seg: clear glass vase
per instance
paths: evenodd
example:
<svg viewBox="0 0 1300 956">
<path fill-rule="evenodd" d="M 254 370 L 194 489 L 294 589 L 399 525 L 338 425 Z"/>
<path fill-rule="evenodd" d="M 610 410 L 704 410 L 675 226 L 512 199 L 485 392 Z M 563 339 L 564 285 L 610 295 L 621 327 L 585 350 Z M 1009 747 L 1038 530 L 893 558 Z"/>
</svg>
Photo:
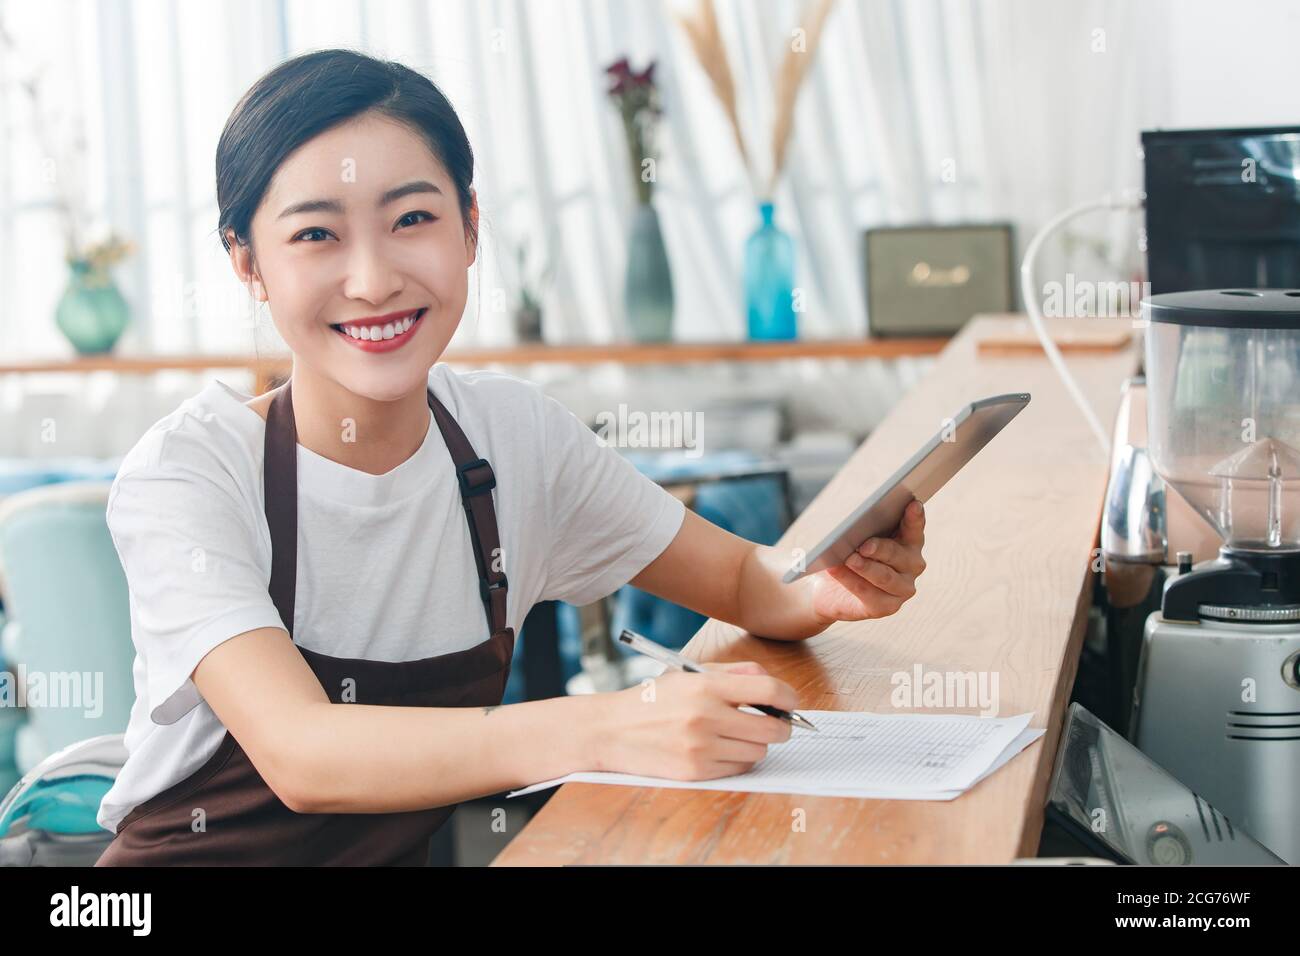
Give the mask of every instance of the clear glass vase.
<svg viewBox="0 0 1300 956">
<path fill-rule="evenodd" d="M 744 279 L 748 335 L 751 340 L 794 340 L 797 336 L 797 325 L 793 302 L 794 276 L 794 244 L 790 237 L 774 224 L 774 207 L 770 201 L 759 204 L 761 226 L 747 239 L 744 257 Z"/>
</svg>

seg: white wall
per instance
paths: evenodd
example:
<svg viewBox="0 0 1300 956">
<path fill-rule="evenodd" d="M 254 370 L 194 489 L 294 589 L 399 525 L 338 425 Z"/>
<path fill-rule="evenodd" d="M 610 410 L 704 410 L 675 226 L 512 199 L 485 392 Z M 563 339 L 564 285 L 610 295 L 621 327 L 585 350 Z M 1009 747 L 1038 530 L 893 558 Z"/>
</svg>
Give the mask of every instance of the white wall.
<svg viewBox="0 0 1300 956">
<path fill-rule="evenodd" d="M 1185 128 L 1300 124 L 1300 3 L 1289 0 L 1164 0 L 1168 36 L 1161 60 L 1167 81 L 1167 104 L 1152 120 L 1165 126 Z"/>
</svg>

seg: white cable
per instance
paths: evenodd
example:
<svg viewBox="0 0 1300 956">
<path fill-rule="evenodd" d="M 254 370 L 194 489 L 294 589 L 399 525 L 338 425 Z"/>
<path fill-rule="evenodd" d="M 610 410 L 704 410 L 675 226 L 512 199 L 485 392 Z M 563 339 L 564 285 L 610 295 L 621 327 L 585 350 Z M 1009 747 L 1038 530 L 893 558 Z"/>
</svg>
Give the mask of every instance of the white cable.
<svg viewBox="0 0 1300 956">
<path fill-rule="evenodd" d="M 1142 208 L 1146 196 L 1141 190 L 1125 190 L 1118 194 L 1109 194 L 1097 200 L 1088 201 L 1071 207 L 1049 220 L 1034 236 L 1027 247 L 1021 266 L 1021 291 L 1027 313 L 1045 353 L 1089 425 L 1106 455 L 1110 453 L 1110 436 L 1100 423 L 1095 412 L 1067 367 L 1056 344 L 1047 333 L 1039 307 L 1033 272 L 1034 262 L 1043 243 L 1063 224 L 1082 214 L 1096 209 L 1127 210 Z"/>
</svg>

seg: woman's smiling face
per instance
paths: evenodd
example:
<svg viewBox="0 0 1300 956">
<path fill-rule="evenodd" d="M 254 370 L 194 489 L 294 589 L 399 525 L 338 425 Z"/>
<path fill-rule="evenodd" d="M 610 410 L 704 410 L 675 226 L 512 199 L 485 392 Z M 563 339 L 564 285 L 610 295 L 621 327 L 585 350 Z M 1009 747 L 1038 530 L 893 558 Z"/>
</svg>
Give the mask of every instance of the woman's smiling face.
<svg viewBox="0 0 1300 956">
<path fill-rule="evenodd" d="M 467 299 L 467 269 L 475 260 L 476 244 L 468 233 L 453 180 L 422 138 L 407 125 L 371 112 L 319 134 L 289 155 L 277 170 L 251 222 L 254 295 L 268 302 L 278 332 L 295 355 L 295 362 L 361 396 L 387 402 L 424 388 L 429 370 L 443 352 L 459 324 Z M 249 274 L 248 249 L 232 243 L 232 263 L 241 278 Z M 470 209 L 471 226 L 477 232 L 477 201 Z"/>
</svg>

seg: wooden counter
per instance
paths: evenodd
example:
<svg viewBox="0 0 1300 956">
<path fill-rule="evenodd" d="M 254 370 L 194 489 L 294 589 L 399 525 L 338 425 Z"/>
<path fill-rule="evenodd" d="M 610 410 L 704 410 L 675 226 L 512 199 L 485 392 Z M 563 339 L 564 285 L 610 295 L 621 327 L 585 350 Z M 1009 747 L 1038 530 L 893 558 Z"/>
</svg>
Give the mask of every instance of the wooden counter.
<svg viewBox="0 0 1300 956">
<path fill-rule="evenodd" d="M 1001 716 L 1033 711 L 1031 726 L 1048 728 L 1045 736 L 955 801 L 890 801 L 569 784 L 558 792 L 497 858 L 493 865 L 624 863 L 848 864 L 1001 863 L 1036 852 L 1048 782 L 1085 629 L 1108 461 L 1043 355 L 978 357 L 977 340 L 1013 320 L 977 318 L 946 348 L 921 383 L 905 396 L 783 537 L 781 546 L 810 548 L 967 401 L 998 393 L 1030 391 L 1033 401 L 927 508 L 927 571 L 918 582 L 918 595 L 896 615 L 884 620 L 838 624 L 810 641 L 790 643 L 762 640 L 718 621 L 708 621 L 688 645 L 687 656 L 706 661 L 756 660 L 795 688 L 805 709 L 891 711 L 891 676 L 902 671 L 982 671 L 997 676 Z M 1107 427 L 1117 410 L 1122 382 L 1139 368 L 1137 335 L 1128 346 L 1115 352 L 1067 357 L 1071 368 Z M 1128 320 L 1087 319 L 1086 325 L 1132 325 Z M 793 825 L 799 809 L 806 814 L 802 833 Z M 1051 324 L 1064 330 L 1080 320 L 1057 320 Z"/>
</svg>

